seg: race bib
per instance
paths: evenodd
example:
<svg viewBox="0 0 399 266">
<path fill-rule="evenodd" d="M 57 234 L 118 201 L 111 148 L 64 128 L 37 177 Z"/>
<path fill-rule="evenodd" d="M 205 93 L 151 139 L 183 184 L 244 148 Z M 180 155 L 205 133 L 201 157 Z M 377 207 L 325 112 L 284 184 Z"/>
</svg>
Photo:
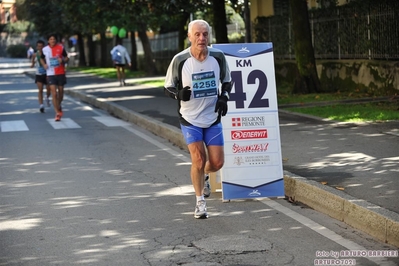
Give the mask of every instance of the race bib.
<svg viewBox="0 0 399 266">
<path fill-rule="evenodd" d="M 50 58 L 50 66 L 52 67 L 56 67 L 60 66 L 58 59 L 58 57 L 54 57 Z"/>
<path fill-rule="evenodd" d="M 46 74 L 46 69 L 44 67 L 40 66 L 38 68 L 38 73 L 41 74 Z"/>
<path fill-rule="evenodd" d="M 209 97 L 217 95 L 218 88 L 215 76 L 214 71 L 207 71 L 209 72 L 204 72 L 196 73 L 192 74 L 192 86 L 193 94 L 194 98 L 198 98 Z"/>
</svg>

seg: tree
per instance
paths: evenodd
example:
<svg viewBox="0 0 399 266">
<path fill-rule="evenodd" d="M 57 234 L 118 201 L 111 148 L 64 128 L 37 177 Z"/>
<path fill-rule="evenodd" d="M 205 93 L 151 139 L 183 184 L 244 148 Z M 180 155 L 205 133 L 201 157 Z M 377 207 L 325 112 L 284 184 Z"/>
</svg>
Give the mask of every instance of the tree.
<svg viewBox="0 0 399 266">
<path fill-rule="evenodd" d="M 223 0 L 214 0 L 213 3 L 213 16 L 214 32 L 216 36 L 216 43 L 229 43 L 227 29 L 226 23 L 227 24 L 226 14 L 225 1 Z"/>
<path fill-rule="evenodd" d="M 294 35 L 294 46 L 296 59 L 296 63 L 298 71 L 294 84 L 293 93 L 308 93 L 321 92 L 321 85 L 317 73 L 313 47 L 312 42 L 309 20 L 308 8 L 306 0 L 290 0 L 290 14 L 292 21 L 292 27 Z"/>
</svg>

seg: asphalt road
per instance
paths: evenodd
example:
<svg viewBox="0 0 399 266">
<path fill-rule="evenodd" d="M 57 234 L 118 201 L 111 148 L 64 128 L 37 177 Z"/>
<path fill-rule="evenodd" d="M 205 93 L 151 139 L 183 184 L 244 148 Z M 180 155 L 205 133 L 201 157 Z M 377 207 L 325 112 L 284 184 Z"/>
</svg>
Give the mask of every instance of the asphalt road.
<svg viewBox="0 0 399 266">
<path fill-rule="evenodd" d="M 61 122 L 54 122 L 54 111 L 48 107 L 43 115 L 38 111 L 37 93 L 33 80 L 22 73 L 23 64 L 7 64 L 0 58 L 0 265 L 206 265 L 314 265 L 316 259 L 332 259 L 341 252 L 357 250 L 386 250 L 397 256 L 397 249 L 379 242 L 357 230 L 304 206 L 289 203 L 285 199 L 223 202 L 217 193 L 212 194 L 208 201 L 210 218 L 206 220 L 193 219 L 193 210 L 195 201 L 189 175 L 190 160 L 188 154 L 172 144 L 130 123 L 121 120 L 70 97 L 66 97 L 63 106 L 64 116 Z M 399 258 L 384 256 L 377 257 L 352 255 L 345 257 L 338 258 L 357 265 L 399 265 Z M 68 86 L 77 88 L 84 85 L 75 83 L 71 78 Z M 91 83 L 100 88 L 102 83 Z"/>
</svg>

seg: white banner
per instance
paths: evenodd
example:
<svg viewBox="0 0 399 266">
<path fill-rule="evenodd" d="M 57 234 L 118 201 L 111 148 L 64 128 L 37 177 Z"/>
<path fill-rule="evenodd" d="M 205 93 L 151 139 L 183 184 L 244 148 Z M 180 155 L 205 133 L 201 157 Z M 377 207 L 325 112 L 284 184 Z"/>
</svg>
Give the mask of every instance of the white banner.
<svg viewBox="0 0 399 266">
<path fill-rule="evenodd" d="M 216 44 L 212 46 L 224 52 L 231 72 L 233 86 L 228 104 L 228 113 L 222 120 L 225 143 L 225 166 L 221 169 L 222 187 L 222 196 L 224 200 L 237 199 L 284 196 L 284 187 L 278 112 L 277 96 L 275 80 L 273 49 L 272 43 L 247 43 L 245 44 Z"/>
</svg>

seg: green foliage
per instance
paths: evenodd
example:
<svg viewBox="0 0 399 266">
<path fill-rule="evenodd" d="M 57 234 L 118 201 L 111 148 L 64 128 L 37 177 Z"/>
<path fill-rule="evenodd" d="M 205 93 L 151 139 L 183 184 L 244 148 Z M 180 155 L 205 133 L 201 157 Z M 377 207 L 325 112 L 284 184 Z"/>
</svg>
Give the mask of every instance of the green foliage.
<svg viewBox="0 0 399 266">
<path fill-rule="evenodd" d="M 245 35 L 241 34 L 237 32 L 230 34 L 228 37 L 230 43 L 241 43 L 245 42 Z"/>
<path fill-rule="evenodd" d="M 3 32 L 7 32 L 13 34 L 18 34 L 24 32 L 29 32 L 34 31 L 34 26 L 31 22 L 27 21 L 18 21 L 14 23 L 10 23 L 6 24 L 4 28 L 3 27 Z"/>
<path fill-rule="evenodd" d="M 236 24 L 239 30 L 240 29 L 245 29 L 245 23 L 243 19 L 240 15 L 241 14 L 236 13 L 234 9 L 231 6 L 227 5 L 226 4 L 226 8 L 227 22 L 229 24 Z"/>
<path fill-rule="evenodd" d="M 27 49 L 25 45 L 21 44 L 16 44 L 18 45 L 9 45 L 6 50 L 7 53 L 10 57 L 15 58 L 26 58 L 27 54 Z"/>
</svg>

